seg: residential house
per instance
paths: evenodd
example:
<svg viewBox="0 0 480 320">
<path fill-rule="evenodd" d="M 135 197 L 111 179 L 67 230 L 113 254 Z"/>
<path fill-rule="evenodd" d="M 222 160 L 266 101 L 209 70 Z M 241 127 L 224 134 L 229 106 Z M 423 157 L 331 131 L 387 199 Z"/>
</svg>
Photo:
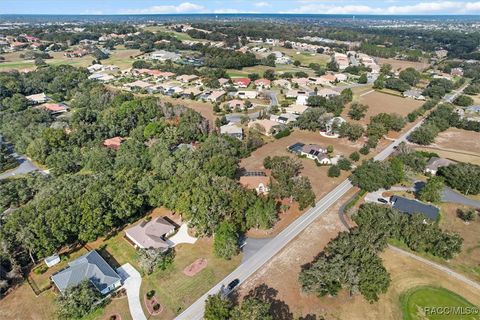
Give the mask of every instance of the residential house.
<svg viewBox="0 0 480 320">
<path fill-rule="evenodd" d="M 422 93 L 422 90 L 413 88 L 414 89 L 410 89 L 403 92 L 403 96 L 409 98 L 411 98 L 417 100 L 425 100 L 425 98 Z"/>
<path fill-rule="evenodd" d="M 314 95 L 314 92 L 312 91 L 300 90 L 296 89 L 298 90 L 289 90 L 285 93 L 285 97 L 288 99 L 294 98 L 295 99 L 299 96 L 310 96 Z"/>
<path fill-rule="evenodd" d="M 300 105 L 294 104 L 284 108 L 284 110 L 285 112 L 297 115 L 300 115 L 304 113 L 309 107 L 305 105 Z"/>
<path fill-rule="evenodd" d="M 259 79 L 254 81 L 255 85 L 257 88 L 258 89 L 270 89 L 271 85 L 271 81 L 267 79 Z"/>
<path fill-rule="evenodd" d="M 153 86 L 153 84 L 140 80 L 136 80 L 136 81 L 129 83 L 123 85 L 123 87 L 127 89 L 127 90 L 144 89 L 146 90 L 148 88 L 152 86 Z"/>
<path fill-rule="evenodd" d="M 270 116 L 270 120 L 275 121 L 282 124 L 288 124 L 297 120 L 298 116 L 290 113 L 283 113 L 279 115 L 272 115 Z"/>
<path fill-rule="evenodd" d="M 50 100 L 51 99 L 47 96 L 43 92 L 41 93 L 35 94 L 24 97 L 31 102 L 33 104 L 39 104 L 44 103 Z"/>
<path fill-rule="evenodd" d="M 227 135 L 238 139 L 241 140 L 243 139 L 243 129 L 232 123 L 229 123 L 229 124 L 221 126 L 220 128 L 220 132 L 221 134 L 225 134 Z"/>
<path fill-rule="evenodd" d="M 243 99 L 254 99 L 256 98 L 258 94 L 257 91 L 237 91 L 236 94 L 238 98 Z"/>
<path fill-rule="evenodd" d="M 458 67 L 459 68 L 452 68 L 450 74 L 453 76 L 463 76 L 464 72 L 462 68 Z"/>
<path fill-rule="evenodd" d="M 433 175 L 437 175 L 436 174 L 439 168 L 448 166 L 452 164 L 454 164 L 457 162 L 448 159 L 435 157 L 432 157 L 427 163 L 424 171 Z"/>
<path fill-rule="evenodd" d="M 206 100 L 211 102 L 214 103 L 220 102 L 222 99 L 226 94 L 226 92 L 222 90 L 212 90 L 214 91 L 209 91 L 208 94 L 205 98 Z"/>
<path fill-rule="evenodd" d="M 230 81 L 230 79 L 224 78 L 219 78 L 218 81 L 220 85 L 220 86 L 224 87 L 228 85 Z"/>
<path fill-rule="evenodd" d="M 187 98 L 196 98 L 201 95 L 202 95 L 203 92 L 198 88 L 194 87 L 189 87 L 191 88 L 186 88 L 182 93 L 182 97 Z"/>
<path fill-rule="evenodd" d="M 100 255 L 97 251 L 94 250 L 89 252 L 77 259 L 68 263 L 69 267 L 53 275 L 51 278 L 58 290 L 63 293 L 67 288 L 78 285 L 81 282 L 85 280 L 89 280 L 99 292 L 105 295 L 121 286 L 121 278 L 105 260 Z"/>
<path fill-rule="evenodd" d="M 226 104 L 229 108 L 233 110 L 234 109 L 238 108 L 243 109 L 243 108 L 245 105 L 243 100 L 235 99 L 227 102 Z"/>
<path fill-rule="evenodd" d="M 291 86 L 291 82 L 285 79 L 277 79 L 279 80 L 274 80 L 273 83 L 275 86 L 283 88 L 290 88 Z"/>
<path fill-rule="evenodd" d="M 249 122 L 248 127 L 250 128 L 254 128 L 258 130 L 262 133 L 268 136 L 274 135 L 275 134 L 282 129 L 282 124 L 278 123 L 278 122 L 267 119 L 257 119 L 257 120 Z"/>
<path fill-rule="evenodd" d="M 348 76 L 346 74 L 340 73 L 336 73 L 335 76 L 337 81 L 339 82 L 343 82 L 348 80 Z"/>
<path fill-rule="evenodd" d="M 240 184 L 244 187 L 248 189 L 256 190 L 257 194 L 267 194 L 269 191 L 270 180 L 266 175 L 264 172 L 245 172 L 240 178 Z"/>
<path fill-rule="evenodd" d="M 109 74 L 99 73 L 94 73 L 88 77 L 88 79 L 93 80 L 95 80 L 105 82 L 111 81 L 115 79 L 115 76 Z"/>
<path fill-rule="evenodd" d="M 184 83 L 189 83 L 195 81 L 199 79 L 199 77 L 195 75 L 181 75 L 176 77 L 176 80 L 181 82 Z"/>
<path fill-rule="evenodd" d="M 327 154 L 327 150 L 319 145 L 313 144 L 306 144 L 308 145 L 303 145 L 300 150 L 299 154 L 307 157 L 307 158 L 318 161 L 321 164 L 331 164 L 331 161 Z"/>
<path fill-rule="evenodd" d="M 308 101 L 308 96 L 304 95 L 298 95 L 296 99 L 296 100 L 295 104 L 297 105 L 306 106 Z"/>
<path fill-rule="evenodd" d="M 335 96 L 339 96 L 340 94 L 339 92 L 328 88 L 323 88 L 317 91 L 317 93 L 318 96 L 329 98 Z"/>
<path fill-rule="evenodd" d="M 151 60 L 168 61 L 166 60 L 176 61 L 180 60 L 181 56 L 181 55 L 174 52 L 171 52 L 163 50 L 159 50 L 151 53 L 150 53 L 149 57 Z"/>
<path fill-rule="evenodd" d="M 290 80 L 292 81 L 291 82 L 298 84 L 300 86 L 306 86 L 310 84 L 310 79 L 308 78 L 294 78 Z"/>
<path fill-rule="evenodd" d="M 53 115 L 55 115 L 69 111 L 68 110 L 68 106 L 62 103 L 46 103 L 39 106 L 37 107 L 47 111 Z"/>
<path fill-rule="evenodd" d="M 126 139 L 118 136 L 104 140 L 103 145 L 108 148 L 116 151 L 119 149 L 122 143 L 122 142 Z"/>
<path fill-rule="evenodd" d="M 250 85 L 251 81 L 249 78 L 234 78 L 233 77 L 232 82 L 235 87 L 242 88 L 246 88 Z"/>
<path fill-rule="evenodd" d="M 151 219 L 150 221 L 143 220 L 136 225 L 125 230 L 125 237 L 132 242 L 136 248 L 143 249 L 159 249 L 163 251 L 167 250 L 171 245 L 167 240 L 175 231 L 175 226 L 165 219 L 161 217 Z"/>
<path fill-rule="evenodd" d="M 349 65 L 349 60 L 347 55 L 342 53 L 339 53 L 335 52 L 332 58 L 337 64 L 340 70 L 342 70 L 346 69 Z"/>
<path fill-rule="evenodd" d="M 398 196 L 393 195 L 390 199 L 390 203 L 393 207 L 393 208 L 410 215 L 417 214 L 417 213 L 422 214 L 431 221 L 435 221 L 439 216 L 439 209 L 431 205 L 426 204 L 416 200 L 413 200 Z"/>
<path fill-rule="evenodd" d="M 63 54 L 67 57 L 71 58 L 75 58 L 82 57 L 90 53 L 88 51 L 84 49 L 79 49 L 81 50 L 69 51 L 68 51 Z"/>
</svg>

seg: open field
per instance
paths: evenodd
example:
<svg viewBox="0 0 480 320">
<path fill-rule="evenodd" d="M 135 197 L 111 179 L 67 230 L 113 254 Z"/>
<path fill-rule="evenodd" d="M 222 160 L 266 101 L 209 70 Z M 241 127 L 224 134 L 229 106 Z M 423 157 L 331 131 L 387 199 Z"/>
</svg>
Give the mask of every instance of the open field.
<svg viewBox="0 0 480 320">
<path fill-rule="evenodd" d="M 424 308 L 441 307 L 459 308 L 476 307 L 460 296 L 448 290 L 439 287 L 427 286 L 422 286 L 409 290 L 401 296 L 402 310 L 404 316 L 404 320 L 425 319 L 465 319 L 465 317 L 461 315 L 446 315 L 426 314 Z"/>
<path fill-rule="evenodd" d="M 476 132 L 453 128 L 449 128 L 449 129 L 439 134 L 436 138 L 434 143 L 428 146 L 416 146 L 416 149 L 428 151 L 437 153 L 439 156 L 453 160 L 463 162 L 467 162 L 480 165 L 480 143 L 479 134 Z"/>
<path fill-rule="evenodd" d="M 356 144 L 344 139 L 336 139 L 326 138 L 322 136 L 317 132 L 294 130 L 291 135 L 266 144 L 253 152 L 248 158 L 242 159 L 240 166 L 244 168 L 248 171 L 253 171 L 264 170 L 263 163 L 264 158 L 268 156 L 286 156 L 295 157 L 300 160 L 304 167 L 301 172 L 301 175 L 309 177 L 315 194 L 318 199 L 334 188 L 337 184 L 349 175 L 343 171 L 341 176 L 337 178 L 330 178 L 327 176 L 328 166 L 317 166 L 313 160 L 305 158 L 301 158 L 287 151 L 287 147 L 297 142 L 308 144 L 318 144 L 323 146 L 332 145 L 334 148 L 334 155 L 343 155 L 347 157 L 354 151 L 359 150 L 362 145 L 359 139 Z"/>
<path fill-rule="evenodd" d="M 245 67 L 240 70 L 234 69 L 227 69 L 227 74 L 231 77 L 247 77 L 248 74 L 255 73 L 259 74 L 261 78 L 265 71 L 269 69 L 273 69 L 277 72 L 289 72 L 293 73 L 301 71 L 313 76 L 313 70 L 305 68 L 297 67 L 290 65 L 277 65 L 276 67 L 272 67 L 259 65 L 251 67 Z"/>
<path fill-rule="evenodd" d="M 425 62 L 418 62 L 399 60 L 388 58 L 390 59 L 384 58 L 378 58 L 378 64 L 381 65 L 385 64 L 389 64 L 392 66 L 392 70 L 396 71 L 399 70 L 405 69 L 409 67 L 412 67 L 419 71 L 423 70 L 429 66 L 429 64 Z"/>
<path fill-rule="evenodd" d="M 290 56 L 293 60 L 297 60 L 300 61 L 303 66 L 307 66 L 311 63 L 317 63 L 324 66 L 330 61 L 330 55 L 316 53 L 304 52 L 296 53 L 299 52 L 294 49 L 290 49 L 283 47 L 276 47 L 276 46 L 271 49 L 275 51 L 280 51 L 284 53 L 285 55 Z"/>
<path fill-rule="evenodd" d="M 412 111 L 421 106 L 423 102 L 412 99 L 405 98 L 375 91 L 368 90 L 365 88 L 354 92 L 354 102 L 358 102 L 366 105 L 369 107 L 365 117 L 359 123 L 365 124 L 369 122 L 370 117 L 382 113 L 394 113 L 405 116 Z M 344 118 L 347 119 L 349 107 L 347 106 L 343 113 Z"/>
<path fill-rule="evenodd" d="M 409 289 L 426 285 L 440 286 L 462 296 L 476 306 L 480 304 L 480 292 L 463 284 L 439 271 L 411 258 L 387 249 L 381 255 L 384 265 L 390 274 L 392 282 L 387 293 L 381 296 L 379 301 L 373 304 L 368 303 L 361 295 L 350 296 L 346 290 L 341 291 L 337 297 L 317 297 L 313 294 L 307 294 L 301 291 L 298 281 L 298 273 L 303 265 L 311 261 L 317 253 L 321 252 L 328 241 L 343 229 L 338 217 L 338 207 L 352 196 L 348 194 L 340 201 L 312 224 L 299 236 L 295 239 L 279 254 L 270 261 L 242 285 L 240 292 L 242 296 L 247 294 L 251 290 L 263 284 L 271 288 L 276 294 L 275 299 L 288 305 L 276 303 L 281 306 L 296 317 L 314 314 L 318 317 L 323 316 L 327 319 L 352 319 L 356 320 L 371 319 L 388 319 L 397 320 L 402 319 L 400 296 Z"/>
</svg>

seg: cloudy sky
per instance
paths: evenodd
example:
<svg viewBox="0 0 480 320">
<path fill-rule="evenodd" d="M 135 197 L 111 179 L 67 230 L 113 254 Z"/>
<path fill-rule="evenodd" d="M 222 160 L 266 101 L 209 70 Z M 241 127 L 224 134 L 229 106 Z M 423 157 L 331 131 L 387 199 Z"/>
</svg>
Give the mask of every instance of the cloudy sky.
<svg viewBox="0 0 480 320">
<path fill-rule="evenodd" d="M 0 0 L 0 13 L 35 14 L 161 14 L 184 13 L 297 13 L 320 14 L 480 14 L 480 1 L 454 0 L 437 1 L 429 0 L 359 0 L 355 1 L 351 0 L 210 0 L 48 0 Z"/>
</svg>

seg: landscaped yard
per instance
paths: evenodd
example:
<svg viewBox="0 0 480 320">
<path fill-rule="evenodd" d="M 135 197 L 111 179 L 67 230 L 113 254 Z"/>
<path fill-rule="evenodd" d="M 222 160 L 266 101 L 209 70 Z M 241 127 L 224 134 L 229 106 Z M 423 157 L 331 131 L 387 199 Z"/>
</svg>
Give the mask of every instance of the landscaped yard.
<svg viewBox="0 0 480 320">
<path fill-rule="evenodd" d="M 162 319 L 170 319 L 187 307 L 237 267 L 241 260 L 241 254 L 229 261 L 215 257 L 212 249 L 213 239 L 199 239 L 194 245 L 183 244 L 176 247 L 176 256 L 173 264 L 168 270 L 162 271 L 157 271 L 150 275 L 144 277 L 141 290 L 142 298 L 150 290 L 155 290 L 155 296 L 158 300 L 165 308 L 159 316 L 151 318 Z M 182 271 L 199 258 L 206 258 L 208 263 L 207 267 L 192 277 L 186 276 Z M 147 312 L 145 306 L 143 311 Z"/>
<path fill-rule="evenodd" d="M 459 315 L 444 315 L 432 314 L 427 310 L 426 312 L 425 308 L 439 307 L 462 308 L 472 307 L 475 308 L 475 306 L 460 296 L 450 291 L 443 288 L 430 286 L 423 286 L 411 289 L 402 295 L 400 299 L 404 320 L 428 319 L 437 320 L 443 319 L 447 320 L 462 319 L 478 319 L 478 314 L 471 317 Z"/>
</svg>

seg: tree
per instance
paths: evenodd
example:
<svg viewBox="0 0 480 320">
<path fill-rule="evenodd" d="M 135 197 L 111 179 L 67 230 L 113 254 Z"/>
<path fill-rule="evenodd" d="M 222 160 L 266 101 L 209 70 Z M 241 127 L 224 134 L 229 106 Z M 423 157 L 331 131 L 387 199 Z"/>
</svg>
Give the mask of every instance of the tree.
<svg viewBox="0 0 480 320">
<path fill-rule="evenodd" d="M 266 69 L 268 70 L 265 70 L 264 74 L 264 78 L 272 81 L 275 79 L 275 70 L 271 69 Z"/>
<path fill-rule="evenodd" d="M 12 155 L 12 154 L 8 149 L 6 144 L 0 139 L 0 172 L 4 172 L 5 171 L 13 168 L 17 166 L 18 165 L 15 159 Z"/>
<path fill-rule="evenodd" d="M 353 103 L 350 107 L 349 113 L 348 114 L 351 118 L 355 120 L 359 120 L 365 117 L 366 111 L 368 110 L 368 106 L 358 103 Z"/>
<path fill-rule="evenodd" d="M 341 172 L 339 167 L 337 165 L 334 165 L 330 166 L 330 167 L 328 171 L 328 176 L 331 177 L 336 177 L 340 176 Z"/>
<path fill-rule="evenodd" d="M 229 260 L 234 256 L 237 255 L 239 250 L 238 245 L 238 234 L 235 226 L 229 222 L 225 221 L 221 222 L 216 231 L 214 238 L 214 252 L 216 256 Z"/>
<path fill-rule="evenodd" d="M 350 177 L 352 184 L 368 192 L 372 192 L 377 190 L 381 188 L 388 188 L 394 184 L 400 182 L 398 175 L 392 168 L 389 163 L 370 160 L 362 162 L 362 165 L 358 166 Z"/>
<path fill-rule="evenodd" d="M 307 177 L 296 177 L 292 179 L 293 182 L 292 193 L 294 200 L 298 202 L 300 211 L 310 206 L 315 206 L 315 194 L 313 193 L 310 181 Z"/>
<path fill-rule="evenodd" d="M 338 161 L 338 163 L 337 164 L 340 169 L 346 171 L 350 171 L 352 167 L 352 163 L 346 158 L 345 157 L 341 157 Z"/>
<path fill-rule="evenodd" d="M 455 189 L 467 195 L 470 194 L 475 195 L 480 193 L 480 179 L 477 178 L 480 176 L 480 166 L 472 164 L 466 163 L 461 163 L 457 164 L 453 164 L 446 167 L 441 167 L 436 174 L 444 178 L 446 184 Z"/>
<path fill-rule="evenodd" d="M 41 57 L 37 57 L 34 62 L 35 64 L 35 66 L 40 67 L 46 66 L 47 64 Z"/>
<path fill-rule="evenodd" d="M 220 294 L 214 295 L 209 295 L 206 301 L 205 307 L 204 320 L 229 320 L 231 312 L 232 312 L 233 306 L 230 300 L 222 298 Z"/>
<path fill-rule="evenodd" d="M 163 249 L 157 249 L 150 248 L 146 249 L 139 249 L 139 265 L 142 269 L 142 270 L 148 274 L 150 274 L 157 269 L 164 270 L 173 263 L 175 252 L 173 248 L 165 250 Z"/>
<path fill-rule="evenodd" d="M 366 84 L 368 81 L 367 75 L 366 73 L 362 73 L 358 79 L 358 83 L 361 84 Z"/>
<path fill-rule="evenodd" d="M 252 81 L 258 80 L 260 77 L 258 73 L 250 73 L 249 75 L 248 73 L 248 78 Z"/>
<path fill-rule="evenodd" d="M 468 106 L 474 104 L 474 101 L 472 97 L 465 95 L 459 95 L 454 101 L 453 103 L 456 105 L 461 106 Z"/>
<path fill-rule="evenodd" d="M 77 285 L 66 289 L 63 293 L 57 296 L 56 301 L 58 307 L 57 314 L 60 319 L 78 319 L 88 314 L 97 307 L 102 298 L 101 294 L 93 285 L 89 280 L 84 280 Z"/>
<path fill-rule="evenodd" d="M 293 63 L 294 66 L 299 67 L 301 64 L 302 63 L 298 60 L 295 60 Z"/>
<path fill-rule="evenodd" d="M 359 124 L 354 124 L 346 122 L 345 122 L 340 125 L 340 127 L 338 133 L 340 137 L 347 137 L 349 141 L 355 142 L 356 141 L 364 134 L 364 130 L 362 126 Z"/>
<path fill-rule="evenodd" d="M 434 142 L 436 137 L 439 132 L 439 130 L 434 124 L 430 124 L 428 123 L 424 125 L 423 125 L 416 129 L 409 135 L 408 140 L 414 143 L 422 145 L 428 145 Z"/>
<path fill-rule="evenodd" d="M 244 300 L 240 306 L 234 309 L 231 316 L 231 320 L 260 320 L 258 319 L 267 320 L 273 320 L 273 318 L 269 312 L 271 305 L 268 303 L 252 297 L 249 297 Z"/>
<path fill-rule="evenodd" d="M 246 223 L 247 228 L 251 228 L 253 227 L 263 229 L 267 229 L 271 228 L 277 219 L 277 215 L 275 203 L 274 199 L 268 199 L 264 200 L 261 198 L 257 198 L 253 206 L 249 207 L 245 213 Z"/>
<path fill-rule="evenodd" d="M 411 86 L 413 86 L 417 85 L 420 80 L 421 74 L 415 69 L 411 67 L 410 67 L 403 70 L 399 72 L 399 78 Z"/>
<path fill-rule="evenodd" d="M 420 200 L 427 202 L 433 202 L 433 203 L 442 201 L 441 200 L 441 193 L 443 190 L 444 186 L 444 182 L 442 177 L 436 176 L 432 176 L 434 177 L 429 178 L 426 183 L 424 187 L 420 190 L 419 195 Z"/>
</svg>

